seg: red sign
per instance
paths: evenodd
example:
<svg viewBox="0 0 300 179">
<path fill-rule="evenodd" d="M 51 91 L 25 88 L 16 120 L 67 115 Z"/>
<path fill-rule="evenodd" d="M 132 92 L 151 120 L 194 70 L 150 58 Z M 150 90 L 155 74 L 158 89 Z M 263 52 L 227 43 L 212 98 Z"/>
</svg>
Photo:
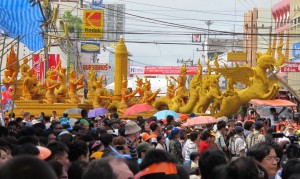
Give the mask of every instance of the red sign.
<svg viewBox="0 0 300 179">
<path fill-rule="evenodd" d="M 106 71 L 111 69 L 111 67 L 107 64 L 91 63 L 87 64 L 83 64 L 83 70 L 90 70 L 92 67 L 94 70 L 95 71 Z"/>
<path fill-rule="evenodd" d="M 44 72 L 45 64 L 44 66 L 45 56 L 42 54 L 33 54 L 32 57 L 32 63 L 33 71 L 39 81 L 42 81 L 44 78 Z"/>
<path fill-rule="evenodd" d="M 282 68 L 281 66 L 281 72 L 300 72 L 300 63 L 298 62 L 286 62 Z"/>
</svg>

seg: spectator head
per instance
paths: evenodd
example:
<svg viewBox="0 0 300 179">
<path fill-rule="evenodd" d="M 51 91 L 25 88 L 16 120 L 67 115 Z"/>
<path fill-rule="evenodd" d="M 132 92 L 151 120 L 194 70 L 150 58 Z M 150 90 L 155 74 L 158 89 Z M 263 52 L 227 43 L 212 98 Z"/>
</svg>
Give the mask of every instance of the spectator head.
<svg viewBox="0 0 300 179">
<path fill-rule="evenodd" d="M 68 178 L 68 175 L 65 169 L 64 168 L 64 167 L 60 162 L 56 161 L 49 161 L 48 164 L 53 170 L 55 173 L 58 179 L 59 178 Z"/>
<path fill-rule="evenodd" d="M 140 165 L 140 170 L 141 170 L 136 176 L 136 177 L 140 177 L 141 179 L 145 178 L 149 179 L 153 178 L 155 179 L 160 178 L 175 179 L 179 179 L 179 176 L 177 176 L 178 173 L 176 167 L 176 161 L 171 155 L 171 154 L 163 150 L 155 149 L 154 149 L 147 152 L 141 164 Z"/>
<path fill-rule="evenodd" d="M 66 118 L 68 117 L 68 113 L 63 113 L 63 117 Z"/>
<path fill-rule="evenodd" d="M 87 110 L 83 109 L 81 111 L 81 117 L 84 119 L 86 119 L 88 114 Z"/>
<path fill-rule="evenodd" d="M 60 142 L 52 142 L 47 145 L 47 148 L 50 149 L 51 153 L 51 155 L 45 160 L 49 161 L 54 160 L 59 162 L 65 166 L 63 167 L 67 170 L 69 167 L 69 160 L 68 155 L 69 151 L 68 147 L 64 144 Z"/>
<path fill-rule="evenodd" d="M 169 140 L 171 140 L 175 138 L 179 138 L 180 136 L 180 130 L 177 128 L 176 127 L 172 128 L 172 129 L 168 136 Z"/>
<path fill-rule="evenodd" d="M 189 173 L 186 168 L 186 167 L 180 164 L 181 165 L 176 165 L 177 172 L 180 179 L 190 179 L 189 174 Z"/>
<path fill-rule="evenodd" d="M 260 170 L 259 169 L 256 163 L 252 158 L 246 157 L 241 157 L 231 162 L 227 165 L 226 171 L 226 177 L 224 178 L 237 179 L 257 179 L 264 178 L 267 173 L 265 173 Z"/>
<path fill-rule="evenodd" d="M 8 142 L 2 138 L 0 138 L 0 166 L 1 166 L 5 163 L 12 158 L 11 153 L 12 148 L 9 142 Z"/>
<path fill-rule="evenodd" d="M 84 173 L 82 177 L 82 179 L 97 179 L 101 178 L 114 179 L 133 178 L 133 174 L 130 170 L 128 166 L 122 159 L 118 159 L 111 157 L 108 157 L 104 158 L 100 158 L 102 159 L 92 161 L 88 166 Z"/>
<path fill-rule="evenodd" d="M 168 115 L 166 119 L 167 120 L 167 124 L 169 124 L 174 121 L 174 117 L 172 115 Z"/>
<path fill-rule="evenodd" d="M 157 143 L 164 144 L 165 144 L 166 140 L 165 136 L 163 135 L 158 135 L 157 138 Z"/>
<path fill-rule="evenodd" d="M 194 131 L 193 130 L 190 134 L 190 140 L 193 141 L 197 140 L 198 138 L 198 132 Z"/>
<path fill-rule="evenodd" d="M 44 116 L 43 119 L 45 123 L 49 123 L 51 118 L 49 117 L 51 116 Z"/>
<path fill-rule="evenodd" d="M 277 108 L 272 108 L 274 107 L 270 108 L 270 112 L 271 114 L 275 114 L 277 112 L 276 109 Z"/>
<path fill-rule="evenodd" d="M 89 160 L 89 152 L 87 144 L 84 141 L 78 140 L 71 143 L 69 143 L 69 159 L 71 162 L 81 160 L 79 161 L 84 161 L 88 162 Z"/>
<path fill-rule="evenodd" d="M 263 123 L 260 121 L 256 121 L 255 124 L 255 130 L 259 130 L 258 131 L 262 129 L 263 127 Z"/>
<path fill-rule="evenodd" d="M 190 160 L 193 161 L 198 161 L 199 159 L 199 153 L 197 152 L 192 152 L 190 155 Z"/>
<path fill-rule="evenodd" d="M 58 121 L 54 121 L 50 126 L 50 129 L 55 133 L 53 134 L 58 135 L 63 129 L 63 128 L 62 124 Z"/>
<path fill-rule="evenodd" d="M 238 134 L 242 134 L 244 130 L 244 128 L 240 126 L 236 126 L 235 128 L 235 132 Z"/>
<path fill-rule="evenodd" d="M 282 173 L 282 179 L 289 179 L 292 177 L 290 176 L 296 175 L 300 176 L 300 159 L 296 158 L 298 159 L 294 158 L 296 159 L 290 159 L 283 168 Z"/>
<path fill-rule="evenodd" d="M 147 152 L 152 149 L 155 149 L 147 142 L 143 142 L 139 144 L 138 143 L 137 149 L 138 157 L 140 158 L 144 158 L 146 152 Z"/>
<path fill-rule="evenodd" d="M 201 172 L 201 178 L 204 179 L 210 179 L 210 176 L 212 176 L 213 169 L 217 166 L 222 165 L 227 163 L 226 157 L 222 151 L 218 150 L 205 150 L 200 156 L 198 163 L 199 164 L 199 168 Z"/>
<path fill-rule="evenodd" d="M 113 138 L 112 134 L 103 134 L 100 136 L 100 140 L 104 147 L 106 148 L 112 143 L 113 139 Z"/>
<path fill-rule="evenodd" d="M 226 122 L 222 120 L 220 120 L 219 122 L 218 120 L 217 126 L 217 130 L 220 131 L 223 129 L 225 129 L 226 125 Z"/>
<path fill-rule="evenodd" d="M 140 138 L 139 137 L 139 136 L 141 129 L 136 123 L 132 121 L 128 121 L 125 126 L 125 134 L 126 136 L 131 135 L 136 139 Z"/>
<path fill-rule="evenodd" d="M 157 127 L 158 129 L 158 124 L 154 122 L 153 121 L 150 125 L 151 132 L 152 130 L 153 132 L 156 131 Z"/>
<path fill-rule="evenodd" d="M 272 177 L 276 175 L 278 162 L 280 161 L 280 158 L 278 158 L 274 149 L 270 143 L 265 142 L 261 142 L 256 144 L 249 149 L 247 153 L 247 156 L 251 157 L 256 160 L 259 164 L 267 170 L 269 178 L 270 177 Z"/>
<path fill-rule="evenodd" d="M 57 116 L 57 112 L 56 111 L 52 111 L 52 116 L 55 117 Z"/>
<path fill-rule="evenodd" d="M 81 179 L 83 174 L 86 169 L 88 165 L 88 163 L 84 161 L 75 161 L 74 163 L 73 161 L 68 171 L 68 177 L 71 179 Z"/>
<path fill-rule="evenodd" d="M 41 160 L 33 156 L 24 155 L 20 156 L 17 156 L 13 158 L 7 162 L 0 168 L 1 178 L 2 179 L 24 179 L 28 178 L 33 179 L 42 179 L 40 178 L 47 179 L 55 179 L 57 178 L 55 172 L 49 166 L 46 162 Z"/>
<path fill-rule="evenodd" d="M 253 123 L 252 121 L 246 121 L 244 124 L 244 129 L 250 131 L 252 129 Z"/>
</svg>

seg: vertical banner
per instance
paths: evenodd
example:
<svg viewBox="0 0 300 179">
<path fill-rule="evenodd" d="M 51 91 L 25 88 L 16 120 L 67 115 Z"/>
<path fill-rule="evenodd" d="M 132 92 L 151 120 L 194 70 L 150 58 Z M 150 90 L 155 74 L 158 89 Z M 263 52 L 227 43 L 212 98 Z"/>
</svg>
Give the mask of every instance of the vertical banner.
<svg viewBox="0 0 300 179">
<path fill-rule="evenodd" d="M 55 69 L 60 59 L 60 54 L 49 54 L 48 57 L 48 65 L 49 69 Z"/>
<path fill-rule="evenodd" d="M 55 69 L 58 64 L 58 63 L 60 59 L 60 54 L 48 54 L 48 65 L 49 69 Z M 58 76 L 56 74 L 55 80 L 57 80 Z M 47 68 L 46 71 L 47 73 Z"/>
<path fill-rule="evenodd" d="M 32 57 L 32 63 L 33 71 L 39 81 L 43 81 L 44 77 L 44 70 L 45 66 L 44 62 L 45 60 L 45 56 L 42 54 L 33 54 Z"/>
<path fill-rule="evenodd" d="M 88 38 L 102 38 L 103 36 L 103 22 L 104 17 L 103 10 L 84 10 L 83 13 L 83 37 Z"/>
</svg>

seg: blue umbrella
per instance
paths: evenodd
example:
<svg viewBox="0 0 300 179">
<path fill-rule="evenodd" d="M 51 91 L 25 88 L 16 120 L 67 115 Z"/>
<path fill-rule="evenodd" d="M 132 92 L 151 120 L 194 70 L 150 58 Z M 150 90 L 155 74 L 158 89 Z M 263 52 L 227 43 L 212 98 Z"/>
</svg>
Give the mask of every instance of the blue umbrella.
<svg viewBox="0 0 300 179">
<path fill-rule="evenodd" d="M 88 114 L 88 118 L 91 118 L 101 116 L 109 112 L 108 111 L 108 110 L 104 108 L 96 108 L 94 109 L 89 111 Z"/>
<path fill-rule="evenodd" d="M 153 116 L 157 117 L 158 120 L 166 119 L 168 115 L 170 115 L 174 117 L 175 118 L 179 118 L 179 114 L 174 111 L 170 110 L 163 110 L 161 111 L 160 111 L 154 114 Z"/>
</svg>

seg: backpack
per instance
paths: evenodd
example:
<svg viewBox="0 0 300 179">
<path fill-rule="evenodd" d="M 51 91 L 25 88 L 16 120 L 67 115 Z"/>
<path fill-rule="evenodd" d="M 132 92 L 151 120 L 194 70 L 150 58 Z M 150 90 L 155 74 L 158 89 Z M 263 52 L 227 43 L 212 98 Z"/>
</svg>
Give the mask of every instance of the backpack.
<svg viewBox="0 0 300 179">
<path fill-rule="evenodd" d="M 253 132 L 249 134 L 246 140 L 248 141 L 246 141 L 247 147 L 248 149 L 255 145 L 257 142 L 258 144 L 258 138 L 259 132 L 258 134 L 254 134 L 254 132 Z"/>
</svg>

